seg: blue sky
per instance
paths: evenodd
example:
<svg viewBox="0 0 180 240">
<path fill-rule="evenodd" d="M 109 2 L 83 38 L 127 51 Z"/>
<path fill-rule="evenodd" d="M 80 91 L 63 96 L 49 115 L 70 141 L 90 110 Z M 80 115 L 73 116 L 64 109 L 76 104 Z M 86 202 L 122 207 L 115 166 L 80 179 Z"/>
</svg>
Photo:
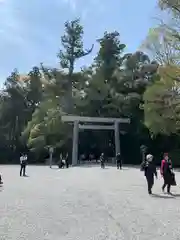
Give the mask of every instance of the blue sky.
<svg viewBox="0 0 180 240">
<path fill-rule="evenodd" d="M 46 65 L 53 66 L 58 65 L 57 53 L 60 46 L 60 36 L 64 33 L 63 25 L 66 20 L 71 20 L 78 16 L 81 17 L 85 33 L 84 40 L 85 48 L 89 48 L 96 39 L 102 36 L 105 30 L 110 31 L 116 30 L 120 32 L 122 42 L 127 44 L 127 51 L 131 52 L 136 50 L 147 35 L 148 30 L 152 25 L 157 0 L 68 0 L 0 0 L 0 53 L 1 57 L 0 64 L 0 82 L 1 84 L 14 68 L 18 68 L 20 72 L 25 73 L 30 70 L 32 66 L 39 65 L 40 62 L 44 62 Z M 90 64 L 99 46 L 95 45 L 92 55 L 79 62 L 77 66 Z"/>
</svg>

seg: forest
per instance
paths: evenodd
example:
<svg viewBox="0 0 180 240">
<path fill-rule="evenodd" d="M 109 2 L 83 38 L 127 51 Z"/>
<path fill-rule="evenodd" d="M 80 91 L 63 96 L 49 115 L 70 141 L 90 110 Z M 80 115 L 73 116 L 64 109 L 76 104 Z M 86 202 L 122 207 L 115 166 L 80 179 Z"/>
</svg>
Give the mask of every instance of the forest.
<svg viewBox="0 0 180 240">
<path fill-rule="evenodd" d="M 139 164 L 141 160 L 141 145 L 147 146 L 147 151 L 153 154 L 157 162 L 160 162 L 163 152 L 168 152 L 176 166 L 180 165 L 180 138 L 179 134 L 180 122 L 180 69 L 179 65 L 180 59 L 180 0 L 159 0 L 159 10 L 166 15 L 166 19 L 162 17 L 154 28 L 149 29 L 149 33 L 137 51 L 132 53 L 126 53 L 126 43 L 121 42 L 120 33 L 116 31 L 112 32 L 107 32 L 97 41 L 99 49 L 91 65 L 84 65 L 77 71 L 76 64 L 79 59 L 83 59 L 84 64 L 86 60 L 86 56 L 92 53 L 94 43 L 85 51 L 83 44 L 84 29 L 79 18 L 66 22 L 64 26 L 64 34 L 61 38 L 60 50 L 57 49 L 57 56 L 59 60 L 59 68 L 48 67 L 42 63 L 34 67 L 27 73 L 23 75 L 16 69 L 8 76 L 0 93 L 0 163 L 18 163 L 20 154 L 24 152 L 28 153 L 30 163 L 44 163 L 50 147 L 55 149 L 54 156 L 58 158 L 60 153 L 72 152 L 72 125 L 61 122 L 61 116 L 67 114 L 80 116 L 130 118 L 130 124 L 122 124 L 120 130 L 122 155 L 125 163 L 130 164 Z M 107 156 L 114 156 L 114 133 L 110 131 L 91 131 L 85 130 L 80 133 L 79 154 L 99 154 L 104 151 Z"/>
</svg>

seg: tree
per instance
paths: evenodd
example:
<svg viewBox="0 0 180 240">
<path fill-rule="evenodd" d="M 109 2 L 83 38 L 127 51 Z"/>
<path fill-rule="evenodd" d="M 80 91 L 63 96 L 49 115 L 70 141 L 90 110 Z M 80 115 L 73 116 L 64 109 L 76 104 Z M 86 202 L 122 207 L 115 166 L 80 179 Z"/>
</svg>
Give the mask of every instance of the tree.
<svg viewBox="0 0 180 240">
<path fill-rule="evenodd" d="M 29 108 L 31 108 L 30 113 L 32 117 L 32 113 L 36 110 L 34 109 L 39 105 L 42 98 L 42 79 L 42 75 L 39 68 L 37 67 L 33 67 L 33 69 L 29 72 L 28 77 L 29 77 L 27 82 L 26 80 L 27 88 L 27 99 Z"/>
<path fill-rule="evenodd" d="M 180 50 L 179 42 L 180 38 L 180 30 L 179 26 L 180 22 L 180 1 L 178 0 L 160 0 L 158 1 L 160 9 L 163 11 L 165 11 L 167 17 L 164 19 L 162 19 L 160 26 L 162 27 L 171 35 L 172 41 L 173 44 L 175 49 Z"/>
<path fill-rule="evenodd" d="M 162 65 L 164 64 L 168 65 L 173 64 L 177 64 L 179 61 L 179 53 L 177 44 L 175 44 L 175 40 L 173 36 L 172 37 L 172 32 L 168 31 L 168 29 L 162 26 L 158 26 L 160 27 L 152 28 L 150 29 L 148 35 L 144 41 L 141 46 L 141 50 L 142 49 L 149 53 L 150 56 L 160 64 Z"/>
<path fill-rule="evenodd" d="M 179 132 L 180 126 L 179 121 L 180 123 L 180 105 L 179 86 L 179 82 L 175 81 L 172 81 L 171 75 L 169 78 L 165 73 L 164 78 L 162 76 L 160 81 L 156 81 L 152 86 L 148 87 L 144 94 L 144 105 L 145 123 L 153 135 L 162 134 L 169 135 L 174 134 L 178 134 Z"/>
<path fill-rule="evenodd" d="M 61 41 L 64 50 L 60 50 L 58 56 L 60 60 L 60 64 L 63 69 L 67 69 L 68 70 L 66 87 L 67 95 L 65 99 L 66 106 L 66 110 L 68 113 L 72 113 L 73 109 L 73 101 L 72 97 L 73 89 L 75 86 L 76 82 L 73 77 L 74 69 L 76 61 L 81 58 L 84 57 L 92 52 L 93 46 L 88 50 L 84 50 L 83 48 L 83 44 L 82 39 L 84 31 L 79 19 L 75 19 L 75 20 L 68 22 L 65 23 L 65 34 L 62 36 Z"/>
<path fill-rule="evenodd" d="M 37 67 L 34 67 L 30 73 L 26 75 L 20 75 L 16 69 L 11 74 L 7 79 L 5 83 L 5 87 L 1 95 L 1 99 L 0 106 L 1 110 L 0 117 L 1 134 L 3 135 L 4 140 L 4 144 L 6 147 L 12 154 L 22 150 L 23 146 L 20 140 L 21 133 L 24 129 L 27 123 L 32 117 L 34 111 L 40 101 L 41 97 L 42 89 L 40 78 L 41 78 Z"/>
<path fill-rule="evenodd" d="M 17 70 L 15 70 L 7 79 L 5 83 L 5 87 L 6 87 L 3 93 L 1 101 L 1 112 L 0 117 L 1 127 L 5 135 L 5 138 L 7 141 L 8 146 L 13 150 L 19 145 L 18 140 L 23 127 L 26 123 L 26 119 L 27 115 L 26 111 L 26 91 L 23 85 L 19 80 L 19 74 Z"/>
<path fill-rule="evenodd" d="M 119 39 L 119 33 L 115 31 L 116 32 L 105 32 L 103 37 L 97 40 L 100 46 L 100 48 L 97 54 L 91 67 L 87 70 L 87 74 L 85 74 L 85 80 L 88 84 L 85 86 L 83 102 L 85 103 L 84 114 L 92 116 L 118 116 L 122 114 L 121 108 L 118 104 L 119 102 L 114 87 L 117 80 L 115 75 L 115 71 L 121 67 L 123 59 L 123 51 L 125 47 L 125 44 L 122 44 Z M 121 98 L 123 102 L 123 97 L 119 97 L 119 101 Z"/>
<path fill-rule="evenodd" d="M 131 123 L 128 127 L 123 125 L 123 131 L 128 132 L 124 137 L 128 143 L 133 146 L 132 152 L 136 154 L 139 160 L 138 152 L 140 144 L 147 144 L 145 140 L 149 138 L 149 133 L 147 129 L 144 125 L 144 111 L 142 107 L 144 102 L 143 95 L 147 88 L 157 82 L 159 77 L 157 70 L 161 71 L 161 77 L 170 73 L 177 83 L 178 79 L 178 68 L 176 75 L 174 66 L 168 71 L 161 69 L 156 61 L 151 61 L 149 57 L 143 52 L 139 51 L 132 53 L 125 54 L 124 50 L 126 46 L 121 42 L 119 32 L 105 32 L 102 38 L 98 39 L 99 50 L 91 66 L 86 66 L 80 71 L 76 71 L 75 65 L 77 60 L 91 53 L 93 47 L 86 51 L 83 47 L 83 28 L 80 23 L 79 19 L 65 23 L 65 33 L 62 37 L 62 48 L 59 53 L 60 68 L 45 67 L 42 63 L 40 67 L 35 67 L 28 73 L 23 76 L 16 71 L 7 79 L 5 88 L 0 95 L 0 133 L 1 139 L 5 139 L 5 144 L 19 155 L 19 153 L 24 147 L 36 154 L 36 162 L 43 158 L 43 153 L 47 154 L 47 149 L 51 146 L 56 147 L 56 153 L 63 150 L 67 151 L 71 144 L 72 130 L 70 126 L 61 122 L 61 116 L 64 114 L 72 114 L 96 117 L 131 117 Z M 111 157 L 113 154 L 114 137 L 112 131 L 106 131 L 99 133 L 95 131 L 91 133 L 85 131 L 83 134 L 86 137 L 81 145 L 81 152 L 87 152 L 92 150 L 98 153 L 98 154 L 111 146 Z M 0 140 L 0 148 L 5 145 Z M 124 154 L 128 155 L 129 150 Z M 17 109 L 16 113 L 13 109 Z M 131 155 L 128 159 L 132 159 Z"/>
<path fill-rule="evenodd" d="M 178 0 L 159 0 L 159 5 L 162 10 L 168 10 L 172 12 L 176 15 L 176 14 L 180 14 L 180 1 Z"/>
<path fill-rule="evenodd" d="M 97 40 L 100 45 L 100 48 L 98 53 L 95 59 L 95 63 L 96 69 L 97 71 L 101 71 L 104 79 L 105 81 L 109 81 L 113 74 L 115 70 L 119 68 L 120 67 L 122 63 L 122 59 L 121 55 L 123 52 L 126 46 L 126 45 L 121 43 L 119 39 L 119 33 L 115 31 L 116 32 L 110 32 L 112 33 L 105 32 L 103 37 Z"/>
<path fill-rule="evenodd" d="M 63 126 L 61 120 L 61 115 L 63 110 L 62 100 L 65 93 L 64 86 L 64 73 L 63 73 L 56 69 L 48 69 L 42 66 L 43 84 L 43 92 L 42 99 L 36 107 L 36 109 L 33 114 L 31 119 L 22 134 L 22 138 L 23 142 L 27 143 L 28 147 L 34 152 L 39 154 L 43 149 L 47 149 L 49 145 L 54 146 L 60 146 L 64 144 L 66 140 L 65 135 L 68 137 L 68 130 L 67 126 Z M 66 134 L 64 135 L 64 130 Z"/>
</svg>

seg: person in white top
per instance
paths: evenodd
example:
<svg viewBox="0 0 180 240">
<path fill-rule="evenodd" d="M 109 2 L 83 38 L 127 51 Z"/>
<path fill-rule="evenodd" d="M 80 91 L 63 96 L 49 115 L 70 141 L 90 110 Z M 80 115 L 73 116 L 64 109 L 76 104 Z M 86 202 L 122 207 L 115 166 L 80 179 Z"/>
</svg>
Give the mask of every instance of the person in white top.
<svg viewBox="0 0 180 240">
<path fill-rule="evenodd" d="M 26 176 L 26 171 L 27 159 L 27 155 L 22 155 L 20 158 L 20 175 L 21 177 L 23 172 L 23 176 Z"/>
</svg>

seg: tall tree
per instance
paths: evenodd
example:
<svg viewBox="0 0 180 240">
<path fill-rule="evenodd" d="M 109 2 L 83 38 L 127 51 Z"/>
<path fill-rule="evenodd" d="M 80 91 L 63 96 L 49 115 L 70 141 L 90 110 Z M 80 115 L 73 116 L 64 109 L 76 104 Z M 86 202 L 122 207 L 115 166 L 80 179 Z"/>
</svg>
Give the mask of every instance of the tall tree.
<svg viewBox="0 0 180 240">
<path fill-rule="evenodd" d="M 65 23 L 65 34 L 62 36 L 61 41 L 62 45 L 64 49 L 59 52 L 58 56 L 60 60 L 60 64 L 63 69 L 67 69 L 68 70 L 66 87 L 67 95 L 64 102 L 66 103 L 66 110 L 68 113 L 72 113 L 73 109 L 73 97 L 72 95 L 75 82 L 73 76 L 76 61 L 81 58 L 91 53 L 93 46 L 88 50 L 84 50 L 83 47 L 83 43 L 82 39 L 84 31 L 79 19 L 75 19 L 75 20 L 68 22 Z"/>
<path fill-rule="evenodd" d="M 153 135 L 162 134 L 170 135 L 173 134 L 179 134 L 180 126 L 179 121 L 180 123 L 180 108 L 179 85 L 179 81 L 174 80 L 173 82 L 171 74 L 168 78 L 165 67 L 162 68 L 160 73 L 162 78 L 149 87 L 147 89 L 144 94 L 144 105 L 145 123 Z"/>
<path fill-rule="evenodd" d="M 28 123 L 22 134 L 22 139 L 28 146 L 30 150 L 34 152 L 38 155 L 50 146 L 59 147 L 65 144 L 67 139 L 70 137 L 68 133 L 69 133 L 69 129 L 66 125 L 64 126 L 61 121 L 61 116 L 63 109 L 62 99 L 65 94 L 64 84 L 65 84 L 64 78 L 66 75 L 62 72 L 57 69 L 49 69 L 42 66 L 42 70 L 43 80 L 42 78 L 43 86 L 43 93 L 41 101 L 36 105 L 36 109 L 33 114 L 31 119 Z"/>
<path fill-rule="evenodd" d="M 16 69 L 7 79 L 5 83 L 5 87 L 1 96 L 1 110 L 0 119 L 2 131 L 6 140 L 6 145 L 10 147 L 12 151 L 21 148 L 21 143 L 20 139 L 21 133 L 29 120 L 32 118 L 32 115 L 39 102 L 41 98 L 42 90 L 40 76 L 39 72 L 37 67 L 32 69 L 29 75 L 28 74 L 24 76 L 20 75 Z"/>
<path fill-rule="evenodd" d="M 175 42 L 175 40 L 171 33 L 167 28 L 160 26 L 159 27 L 153 28 L 150 29 L 148 34 L 141 46 L 141 49 L 145 50 L 150 56 L 160 64 L 162 65 L 164 64 L 168 65 L 173 64 L 178 64 L 179 62 L 179 60 L 180 54 L 178 50 L 178 46 Z"/>
<path fill-rule="evenodd" d="M 114 32 L 109 32 L 111 33 L 105 32 L 103 37 L 97 40 L 100 45 L 100 48 L 96 58 L 95 59 L 95 64 L 97 68 L 95 68 L 99 71 L 100 70 L 102 74 L 105 81 L 109 81 L 112 76 L 115 70 L 119 68 L 121 66 L 122 62 L 122 58 L 121 54 L 122 54 L 126 46 L 126 45 L 121 43 L 119 39 L 120 34 L 116 31 Z"/>
<path fill-rule="evenodd" d="M 160 6 L 162 10 L 169 10 L 173 12 L 174 12 L 175 16 L 176 14 L 180 14 L 180 1 L 178 0 L 159 0 L 159 6 Z"/>
<path fill-rule="evenodd" d="M 88 109 L 85 105 L 85 110 L 86 114 L 90 114 L 92 116 L 117 116 L 121 111 L 120 105 L 118 107 L 118 102 L 113 90 L 113 81 L 115 84 L 116 78 L 114 74 L 117 69 L 119 69 L 122 63 L 122 54 L 126 44 L 122 44 L 119 39 L 119 32 L 105 32 L 103 37 L 97 40 L 100 46 L 99 50 L 90 69 L 88 69 L 88 74 L 86 75 L 87 79 L 86 82 L 88 83 L 85 89 L 85 95 L 83 100 L 87 102 L 88 106 Z"/>
<path fill-rule="evenodd" d="M 12 149 L 13 150 L 19 145 L 18 142 L 19 137 L 22 130 L 26 122 L 27 115 L 26 108 L 27 110 L 26 99 L 26 95 L 27 93 L 25 88 L 20 80 L 19 72 L 16 69 L 7 79 L 5 83 L 5 90 L 4 88 L 1 104 L 1 112 L 0 117 L 1 127 L 2 127 L 6 137 L 7 143 Z"/>
<path fill-rule="evenodd" d="M 180 1 L 178 0 L 160 0 L 158 1 L 160 9 L 163 11 L 165 11 L 167 17 L 162 19 L 160 26 L 164 28 L 170 33 L 173 38 L 173 43 L 178 51 L 179 50 L 180 50 L 179 42 L 180 38 L 180 30 L 179 26 L 180 22 Z"/>
</svg>

